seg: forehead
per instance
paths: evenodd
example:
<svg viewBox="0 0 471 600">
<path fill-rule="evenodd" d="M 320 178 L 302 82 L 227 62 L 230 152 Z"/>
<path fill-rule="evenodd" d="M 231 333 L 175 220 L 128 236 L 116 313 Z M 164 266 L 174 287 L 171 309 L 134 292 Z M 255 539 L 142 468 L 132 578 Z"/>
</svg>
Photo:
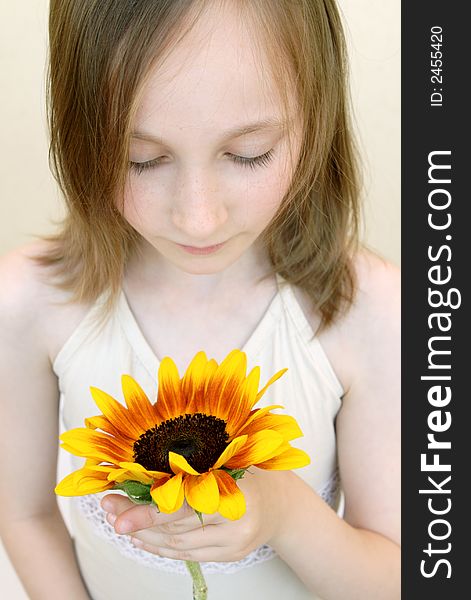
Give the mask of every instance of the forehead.
<svg viewBox="0 0 471 600">
<path fill-rule="evenodd" d="M 232 125 L 250 122 L 269 117 L 281 117 L 283 113 L 277 85 L 273 78 L 271 66 L 264 52 L 262 44 L 258 44 L 243 18 L 234 9 L 235 2 L 227 3 L 209 3 L 204 12 L 183 39 L 176 44 L 165 57 L 152 68 L 143 90 L 136 117 L 136 128 L 145 129 L 166 138 L 166 132 L 174 130 L 192 130 L 207 133 L 226 129 Z"/>
</svg>

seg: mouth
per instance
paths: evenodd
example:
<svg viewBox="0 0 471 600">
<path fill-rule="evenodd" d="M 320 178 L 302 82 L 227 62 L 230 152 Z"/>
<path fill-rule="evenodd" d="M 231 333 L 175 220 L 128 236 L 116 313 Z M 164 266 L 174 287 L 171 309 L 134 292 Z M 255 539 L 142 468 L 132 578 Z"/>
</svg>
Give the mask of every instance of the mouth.
<svg viewBox="0 0 471 600">
<path fill-rule="evenodd" d="M 224 246 L 228 242 L 223 242 L 223 243 L 211 246 L 205 247 L 196 247 L 177 244 L 180 248 L 182 248 L 185 252 L 196 255 L 202 255 L 211 254 L 216 252 Z"/>
</svg>

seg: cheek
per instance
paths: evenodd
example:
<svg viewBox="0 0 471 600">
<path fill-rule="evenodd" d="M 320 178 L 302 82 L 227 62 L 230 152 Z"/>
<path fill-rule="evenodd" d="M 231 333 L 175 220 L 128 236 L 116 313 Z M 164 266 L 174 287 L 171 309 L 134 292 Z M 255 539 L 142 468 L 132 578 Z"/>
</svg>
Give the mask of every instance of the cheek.
<svg viewBox="0 0 471 600">
<path fill-rule="evenodd" d="M 288 190 L 291 179 L 290 175 L 286 170 L 274 168 L 267 171 L 263 176 L 256 179 L 247 189 L 247 210 L 253 218 L 258 220 L 264 226 L 274 217 L 282 202 L 284 197 Z"/>
<path fill-rule="evenodd" d="M 136 178 L 130 178 L 125 187 L 123 199 L 121 205 L 120 211 L 123 217 L 132 225 L 143 225 L 155 214 L 159 205 L 155 200 L 155 193 L 144 183 Z"/>
</svg>

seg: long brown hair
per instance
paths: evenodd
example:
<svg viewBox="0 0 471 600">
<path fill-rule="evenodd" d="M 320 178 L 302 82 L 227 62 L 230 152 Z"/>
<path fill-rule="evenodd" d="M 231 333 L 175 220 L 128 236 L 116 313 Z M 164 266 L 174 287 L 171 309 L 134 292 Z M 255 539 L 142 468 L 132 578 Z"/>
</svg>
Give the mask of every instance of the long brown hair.
<svg viewBox="0 0 471 600">
<path fill-rule="evenodd" d="M 203 12 L 209 0 L 116 0 L 111 3 L 95 0 L 51 0 L 49 23 L 50 57 L 48 84 L 48 105 L 51 167 L 63 193 L 68 211 L 57 233 L 43 238 L 50 242 L 44 252 L 33 257 L 40 265 L 52 267 L 56 276 L 55 285 L 72 293 L 71 301 L 94 302 L 102 292 L 110 292 L 104 307 L 109 314 L 118 296 L 127 259 L 137 247 L 140 236 L 123 218 L 115 205 L 115 199 L 124 188 L 128 171 L 128 144 L 138 98 L 153 65 L 183 39 Z M 351 261 L 358 242 L 359 212 L 359 189 L 356 153 L 350 126 L 345 42 L 340 17 L 334 0 L 225 0 L 236 2 L 244 22 L 268 57 L 287 113 L 289 84 L 296 92 L 303 124 L 303 137 L 300 154 L 290 187 L 273 220 L 262 234 L 275 273 L 279 273 L 289 282 L 305 290 L 320 314 L 322 326 L 329 324 L 354 301 L 355 279 Z"/>
</svg>

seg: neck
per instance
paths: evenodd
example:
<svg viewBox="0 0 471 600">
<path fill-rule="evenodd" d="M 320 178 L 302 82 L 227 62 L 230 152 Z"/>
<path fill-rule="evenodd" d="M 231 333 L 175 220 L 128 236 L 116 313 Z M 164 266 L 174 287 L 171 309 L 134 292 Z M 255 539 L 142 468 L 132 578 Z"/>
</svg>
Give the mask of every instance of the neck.
<svg viewBox="0 0 471 600">
<path fill-rule="evenodd" d="M 130 259 L 126 268 L 125 279 L 131 286 L 135 285 L 151 294 L 158 291 L 159 296 L 163 295 L 178 298 L 181 303 L 182 298 L 187 298 L 189 302 L 206 302 L 217 297 L 230 297 L 235 293 L 240 296 L 240 291 L 253 289 L 258 283 L 258 279 L 270 273 L 271 267 L 267 252 L 257 240 L 233 263 L 222 271 L 207 274 L 191 273 L 182 270 L 166 259 L 144 240 L 138 250 Z"/>
</svg>

